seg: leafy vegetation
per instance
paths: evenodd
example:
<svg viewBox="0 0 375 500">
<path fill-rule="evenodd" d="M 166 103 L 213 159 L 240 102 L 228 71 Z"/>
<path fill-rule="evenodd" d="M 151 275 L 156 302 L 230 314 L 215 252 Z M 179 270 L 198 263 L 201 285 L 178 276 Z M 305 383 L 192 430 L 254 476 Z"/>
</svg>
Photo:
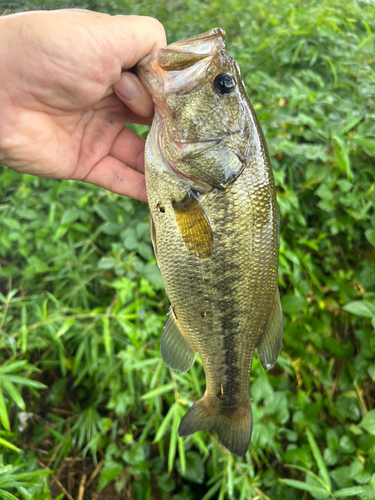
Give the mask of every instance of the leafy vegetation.
<svg viewBox="0 0 375 500">
<path fill-rule="evenodd" d="M 119 498 L 188 500 L 197 499 L 331 499 L 340 498 L 375 499 L 375 142 L 374 3 L 331 0 L 301 4 L 295 0 L 265 2 L 174 0 L 98 0 L 74 5 L 113 13 L 154 15 L 165 25 L 170 42 L 219 26 L 226 30 L 229 53 L 240 63 L 248 91 L 268 140 L 277 186 L 281 217 L 280 283 L 285 323 L 284 345 L 276 367 L 267 374 L 255 358 L 251 378 L 251 393 L 255 426 L 250 450 L 244 459 L 236 459 L 221 448 L 214 434 L 201 432 L 184 440 L 175 433 L 182 415 L 204 390 L 204 376 L 199 360 L 186 375 L 169 371 L 160 359 L 159 342 L 168 304 L 150 243 L 147 206 L 82 183 L 40 179 L 2 169 L 0 175 L 0 450 L 0 498 L 37 500 L 82 498 L 103 499 Z M 69 2 L 50 0 L 39 4 L 45 8 L 71 6 Z M 26 1 L 9 7 L 21 9 L 38 8 L 38 3 Z M 140 134 L 147 134 L 145 127 L 135 127 Z"/>
</svg>

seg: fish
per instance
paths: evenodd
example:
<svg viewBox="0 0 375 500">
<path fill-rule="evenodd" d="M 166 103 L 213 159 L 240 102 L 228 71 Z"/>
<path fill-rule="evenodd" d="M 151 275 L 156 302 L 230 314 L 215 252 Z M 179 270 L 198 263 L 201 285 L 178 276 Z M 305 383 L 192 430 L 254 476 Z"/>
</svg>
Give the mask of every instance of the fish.
<svg viewBox="0 0 375 500">
<path fill-rule="evenodd" d="M 206 388 L 203 396 L 192 405 L 180 422 L 178 435 L 184 437 L 201 430 L 210 430 L 216 433 L 221 444 L 234 455 L 241 457 L 248 451 L 253 427 L 249 388 L 251 367 L 255 348 L 264 370 L 269 370 L 276 362 L 282 345 L 283 323 L 278 283 L 279 215 L 274 180 L 264 135 L 245 89 L 237 62 L 228 55 L 225 46 L 226 33 L 221 29 L 215 28 L 205 33 L 173 43 L 142 59 L 136 66 L 136 73 L 153 98 L 155 113 L 145 147 L 145 174 L 150 213 L 150 231 L 155 254 L 171 304 L 160 342 L 161 355 L 167 367 L 182 373 L 187 373 L 199 353 L 206 378 Z"/>
</svg>

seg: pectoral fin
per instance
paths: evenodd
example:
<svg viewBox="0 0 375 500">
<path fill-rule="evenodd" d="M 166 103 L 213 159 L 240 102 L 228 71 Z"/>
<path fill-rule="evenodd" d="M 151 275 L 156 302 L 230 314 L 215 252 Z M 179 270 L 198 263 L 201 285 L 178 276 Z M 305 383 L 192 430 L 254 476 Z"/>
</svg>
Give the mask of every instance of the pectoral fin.
<svg viewBox="0 0 375 500">
<path fill-rule="evenodd" d="M 263 368 L 267 371 L 275 365 L 281 349 L 283 333 L 283 327 L 282 312 L 279 293 L 279 289 L 277 287 L 273 304 L 265 332 L 257 347 L 258 357 L 262 364 Z"/>
<path fill-rule="evenodd" d="M 188 371 L 194 362 L 196 354 L 183 334 L 182 329 L 174 311 L 172 305 L 168 314 L 169 315 L 163 331 L 160 347 L 163 360 L 166 365 L 174 370 L 184 373 Z"/>
<path fill-rule="evenodd" d="M 213 240 L 213 236 L 210 223 L 204 208 L 190 189 L 184 199 L 178 202 L 173 199 L 172 204 L 180 232 L 188 250 L 200 258 L 206 258 L 211 255 Z"/>
</svg>

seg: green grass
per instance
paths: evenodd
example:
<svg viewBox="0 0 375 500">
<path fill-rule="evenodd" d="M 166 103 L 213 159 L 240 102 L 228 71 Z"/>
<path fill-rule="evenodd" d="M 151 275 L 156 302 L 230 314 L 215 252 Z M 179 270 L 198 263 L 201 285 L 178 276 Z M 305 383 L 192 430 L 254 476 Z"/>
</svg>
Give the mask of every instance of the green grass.
<svg viewBox="0 0 375 500">
<path fill-rule="evenodd" d="M 0 179 L 0 499 L 68 499 L 60 485 L 76 499 L 81 479 L 86 475 L 85 492 L 100 500 L 116 498 L 188 500 L 269 498 L 273 500 L 340 498 L 375 499 L 375 97 L 374 54 L 375 4 L 331 0 L 301 4 L 293 0 L 263 2 L 221 1 L 127 1 L 113 0 L 74 4 L 112 13 L 154 15 L 165 25 L 170 42 L 219 26 L 227 31 L 228 52 L 239 62 L 249 94 L 266 135 L 274 169 L 281 212 L 281 241 L 279 278 L 284 314 L 285 336 L 277 366 L 267 374 L 255 358 L 251 377 L 254 429 L 251 447 L 244 459 L 236 459 L 221 449 L 214 434 L 202 432 L 183 440 L 175 433 L 181 416 L 204 390 L 203 370 L 199 362 L 185 375 L 169 371 L 160 359 L 159 342 L 168 304 L 150 243 L 147 206 L 78 182 L 40 179 L 1 169 Z M 9 6 L 20 10 L 39 7 L 37 2 L 20 2 Z M 69 2 L 40 2 L 44 8 L 67 7 Z M 19 425 L 24 412 L 30 413 L 26 424 Z"/>
</svg>

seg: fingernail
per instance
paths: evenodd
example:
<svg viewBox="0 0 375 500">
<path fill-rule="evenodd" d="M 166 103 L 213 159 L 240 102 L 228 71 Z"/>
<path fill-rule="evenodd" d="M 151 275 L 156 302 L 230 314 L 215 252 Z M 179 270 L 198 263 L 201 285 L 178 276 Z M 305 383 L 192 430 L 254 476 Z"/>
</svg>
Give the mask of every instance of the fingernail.
<svg viewBox="0 0 375 500">
<path fill-rule="evenodd" d="M 124 99 L 130 101 L 134 98 L 139 91 L 139 86 L 135 80 L 136 76 L 130 73 L 126 72 L 121 75 L 120 80 L 116 86 L 116 91 L 119 92 Z"/>
</svg>

